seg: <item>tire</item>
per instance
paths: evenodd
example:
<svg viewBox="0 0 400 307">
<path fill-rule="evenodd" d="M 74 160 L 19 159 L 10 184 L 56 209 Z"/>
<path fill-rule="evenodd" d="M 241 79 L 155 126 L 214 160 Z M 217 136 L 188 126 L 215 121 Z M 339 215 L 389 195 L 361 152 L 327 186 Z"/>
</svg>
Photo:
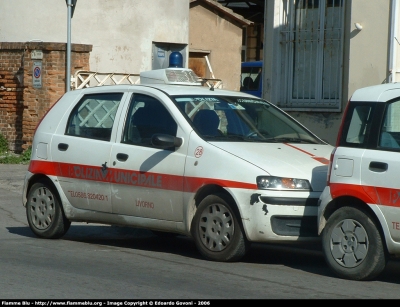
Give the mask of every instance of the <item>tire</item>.
<svg viewBox="0 0 400 307">
<path fill-rule="evenodd" d="M 230 204 L 223 195 L 209 195 L 202 200 L 198 207 L 192 223 L 192 234 L 197 248 L 203 257 L 208 260 L 223 262 L 231 262 L 239 260 L 247 253 L 250 244 L 245 237 L 242 225 L 239 219 L 239 215 Z"/>
<path fill-rule="evenodd" d="M 57 193 L 51 185 L 45 181 L 34 183 L 29 191 L 27 199 L 26 212 L 29 225 L 34 234 L 40 238 L 55 239 L 62 237 L 68 230 L 70 226 L 70 221 L 66 219 Z"/>
<path fill-rule="evenodd" d="M 364 212 L 352 207 L 342 207 L 336 211 L 330 216 L 322 233 L 322 243 L 323 253 L 328 266 L 332 269 L 335 274 L 341 278 L 353 280 L 374 280 L 384 269 L 388 260 L 388 255 L 381 234 L 372 218 Z"/>
</svg>

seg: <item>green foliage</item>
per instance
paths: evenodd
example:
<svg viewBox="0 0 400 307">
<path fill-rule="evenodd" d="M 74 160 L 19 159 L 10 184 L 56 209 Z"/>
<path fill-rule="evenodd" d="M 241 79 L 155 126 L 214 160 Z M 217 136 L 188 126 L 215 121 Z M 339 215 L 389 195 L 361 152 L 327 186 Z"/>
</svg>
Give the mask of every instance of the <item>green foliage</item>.
<svg viewBox="0 0 400 307">
<path fill-rule="evenodd" d="M 30 160 L 31 152 L 31 147 L 28 148 L 28 149 L 24 151 L 21 155 L 14 154 L 12 153 L 8 153 L 4 155 L 0 156 L 0 164 L 28 164 Z"/>
<path fill-rule="evenodd" d="M 0 154 L 6 153 L 8 150 L 8 142 L 6 138 L 1 134 L 0 135 Z"/>
<path fill-rule="evenodd" d="M 8 142 L 6 138 L 0 133 L 0 164 L 28 164 L 30 160 L 31 152 L 31 147 L 30 147 L 21 154 L 20 155 L 10 152 L 8 146 Z"/>
</svg>

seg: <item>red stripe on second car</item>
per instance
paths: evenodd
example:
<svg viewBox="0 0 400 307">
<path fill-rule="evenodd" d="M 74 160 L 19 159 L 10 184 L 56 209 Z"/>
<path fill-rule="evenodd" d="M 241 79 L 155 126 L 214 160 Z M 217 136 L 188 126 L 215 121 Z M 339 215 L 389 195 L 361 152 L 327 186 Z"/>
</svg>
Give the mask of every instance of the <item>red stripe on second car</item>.
<svg viewBox="0 0 400 307">
<path fill-rule="evenodd" d="M 212 178 L 188 177 L 166 174 L 136 171 L 112 168 L 108 168 L 104 169 L 101 167 L 55 162 L 32 160 L 28 170 L 32 173 L 39 173 L 51 176 L 55 176 L 85 180 L 107 182 L 115 184 L 124 184 L 144 187 L 178 191 L 193 192 L 197 191 L 201 186 L 209 184 L 215 184 L 227 188 L 258 189 L 256 184 Z"/>
<path fill-rule="evenodd" d="M 330 186 L 330 191 L 333 199 L 334 198 L 345 196 L 352 196 L 360 199 L 366 203 L 371 204 L 376 204 L 376 197 L 372 198 L 371 199 L 371 195 L 367 194 L 363 187 L 359 185 L 348 184 L 336 183 L 332 183 L 331 181 Z"/>
<path fill-rule="evenodd" d="M 356 185 L 352 184 L 334 183 L 330 183 L 330 191 L 333 199 L 338 198 L 336 197 L 352 196 L 357 198 L 368 204 L 375 204 L 379 205 L 396 207 L 400 207 L 400 191 L 399 189 L 379 187 Z"/>
</svg>

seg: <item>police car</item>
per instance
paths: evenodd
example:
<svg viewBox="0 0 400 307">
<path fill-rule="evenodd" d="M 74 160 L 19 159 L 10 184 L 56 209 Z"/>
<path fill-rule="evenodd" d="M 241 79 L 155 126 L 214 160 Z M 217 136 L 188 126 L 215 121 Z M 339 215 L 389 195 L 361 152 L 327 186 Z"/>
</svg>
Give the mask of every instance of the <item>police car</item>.
<svg viewBox="0 0 400 307">
<path fill-rule="evenodd" d="M 343 118 L 337 141 L 336 148 L 331 156 L 327 186 L 321 195 L 318 213 L 319 233 L 322 237 L 323 252 L 328 264 L 339 277 L 355 280 L 370 280 L 376 278 L 384 269 L 390 257 L 400 255 L 400 142 L 400 84 L 394 83 L 368 87 L 355 91 L 348 104 Z"/>
<path fill-rule="evenodd" d="M 25 179 L 23 200 L 30 228 L 40 238 L 59 238 L 66 233 L 72 222 L 100 223 L 149 229 L 157 233 L 171 233 L 192 237 L 203 258 L 218 261 L 235 261 L 244 256 L 253 242 L 286 243 L 292 242 L 319 241 L 317 230 L 317 201 L 326 183 L 327 168 L 333 147 L 319 138 L 294 119 L 271 103 L 249 94 L 203 86 L 191 69 L 171 67 L 140 73 L 140 84 L 91 87 L 67 92 L 48 112 L 37 127 L 33 140 L 31 161 Z"/>
</svg>

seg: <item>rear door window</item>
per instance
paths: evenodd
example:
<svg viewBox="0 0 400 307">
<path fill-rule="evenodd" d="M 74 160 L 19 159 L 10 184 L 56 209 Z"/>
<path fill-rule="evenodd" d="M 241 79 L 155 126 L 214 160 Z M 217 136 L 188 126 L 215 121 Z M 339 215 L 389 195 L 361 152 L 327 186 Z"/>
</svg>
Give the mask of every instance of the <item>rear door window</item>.
<svg viewBox="0 0 400 307">
<path fill-rule="evenodd" d="M 68 121 L 66 135 L 81 137 L 106 141 L 110 141 L 112 128 L 114 124 L 116 112 L 123 96 L 123 93 L 104 93 L 100 94 L 93 94 L 85 95 L 72 111 Z"/>
<path fill-rule="evenodd" d="M 383 123 L 381 130 L 380 130 L 378 147 L 381 149 L 386 149 L 390 150 L 392 149 L 396 150 L 400 150 L 400 145 L 399 147 L 400 141 L 400 99 L 398 99 L 393 102 L 387 105 L 385 112 Z"/>
</svg>

